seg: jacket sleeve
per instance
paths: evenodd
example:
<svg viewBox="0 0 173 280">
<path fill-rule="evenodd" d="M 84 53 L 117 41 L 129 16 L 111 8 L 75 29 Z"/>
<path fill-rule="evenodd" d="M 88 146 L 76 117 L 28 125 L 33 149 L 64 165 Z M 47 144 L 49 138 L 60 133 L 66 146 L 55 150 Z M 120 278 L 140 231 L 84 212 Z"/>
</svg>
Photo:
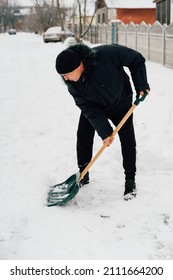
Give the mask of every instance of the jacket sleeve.
<svg viewBox="0 0 173 280">
<path fill-rule="evenodd" d="M 75 103 L 80 109 L 82 113 L 90 122 L 97 132 L 98 134 L 102 139 L 103 140 L 112 134 L 113 130 L 105 114 L 103 109 L 99 104 L 89 101 L 84 98 L 78 93 L 77 94 L 73 88 L 73 90 L 69 88 L 68 89 L 69 91 L 72 96 L 73 96 Z"/>
<path fill-rule="evenodd" d="M 147 76 L 145 62 L 145 58 L 138 52 L 134 50 L 124 46 L 118 45 L 112 45 L 113 48 L 117 50 L 114 52 L 113 58 L 117 61 L 114 62 L 117 63 L 121 65 L 129 68 L 133 82 L 136 92 L 138 93 L 143 90 L 150 89 L 147 79 Z"/>
</svg>

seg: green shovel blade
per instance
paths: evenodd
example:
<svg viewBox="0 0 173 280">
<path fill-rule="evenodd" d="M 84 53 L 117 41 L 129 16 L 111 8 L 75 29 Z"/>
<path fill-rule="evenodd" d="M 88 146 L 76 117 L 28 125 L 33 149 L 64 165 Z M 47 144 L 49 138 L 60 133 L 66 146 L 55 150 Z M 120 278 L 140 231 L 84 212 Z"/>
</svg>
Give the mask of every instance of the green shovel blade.
<svg viewBox="0 0 173 280">
<path fill-rule="evenodd" d="M 48 191 L 47 204 L 48 207 L 53 206 L 60 206 L 64 205 L 75 197 L 79 190 L 79 180 L 80 174 L 78 173 L 71 175 L 66 181 L 62 182 L 64 183 L 57 184 L 51 187 L 49 193 Z"/>
</svg>

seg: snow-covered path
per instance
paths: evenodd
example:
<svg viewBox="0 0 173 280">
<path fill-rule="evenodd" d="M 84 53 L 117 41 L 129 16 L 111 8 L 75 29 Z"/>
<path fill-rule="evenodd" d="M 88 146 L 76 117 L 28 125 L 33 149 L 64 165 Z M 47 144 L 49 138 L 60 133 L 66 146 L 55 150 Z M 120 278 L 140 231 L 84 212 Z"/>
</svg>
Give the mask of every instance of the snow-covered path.
<svg viewBox="0 0 173 280">
<path fill-rule="evenodd" d="M 126 202 L 122 199 L 124 179 L 121 163 L 121 156 L 118 138 L 112 146 L 107 149 L 91 170 L 91 183 L 80 190 L 74 200 L 64 207 L 55 207 L 49 208 L 45 206 L 48 185 L 64 181 L 69 176 L 77 171 L 75 150 L 76 132 L 79 112 L 62 81 L 55 71 L 54 64 L 56 56 L 63 47 L 62 43 L 54 44 L 44 44 L 40 36 L 31 34 L 20 33 L 15 36 L 0 35 L 0 60 L 1 64 L 0 87 L 0 231 L 0 259 L 4 260 L 31 259 L 69 259 L 73 260 L 112 259 L 173 259 L 172 235 L 173 231 L 173 210 L 172 206 L 173 188 L 173 133 L 171 128 L 173 121 L 173 86 L 172 82 L 173 70 L 151 62 L 147 62 L 148 76 L 152 91 L 149 97 L 135 110 L 135 122 L 138 147 L 138 174 L 137 179 L 138 195 L 135 200 Z M 95 152 L 102 145 L 101 140 L 96 135 L 95 144 Z"/>
</svg>

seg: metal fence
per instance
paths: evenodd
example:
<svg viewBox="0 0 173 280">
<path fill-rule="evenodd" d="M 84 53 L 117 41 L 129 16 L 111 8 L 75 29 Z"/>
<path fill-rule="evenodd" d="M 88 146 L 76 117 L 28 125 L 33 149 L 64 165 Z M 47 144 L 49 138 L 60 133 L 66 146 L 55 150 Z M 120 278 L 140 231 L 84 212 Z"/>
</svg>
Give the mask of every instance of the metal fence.
<svg viewBox="0 0 173 280">
<path fill-rule="evenodd" d="M 132 22 L 128 25 L 121 23 L 115 22 L 110 25 L 102 25 L 92 26 L 84 37 L 84 40 L 87 40 L 94 44 L 104 44 L 117 43 L 131 48 L 141 52 L 146 59 L 149 60 L 160 63 L 166 66 L 173 68 L 173 22 L 169 25 L 163 25 L 156 21 L 153 25 L 147 25 L 144 21 L 139 25 L 137 25 Z M 85 25 L 83 29 L 87 28 Z"/>
</svg>

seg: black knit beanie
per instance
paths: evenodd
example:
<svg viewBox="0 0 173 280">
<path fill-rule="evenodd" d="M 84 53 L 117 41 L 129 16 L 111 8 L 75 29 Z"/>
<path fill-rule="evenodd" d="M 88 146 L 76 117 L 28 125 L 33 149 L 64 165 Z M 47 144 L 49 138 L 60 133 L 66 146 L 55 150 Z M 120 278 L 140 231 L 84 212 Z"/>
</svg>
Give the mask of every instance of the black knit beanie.
<svg viewBox="0 0 173 280">
<path fill-rule="evenodd" d="M 60 53 L 57 57 L 56 59 L 56 63 L 55 65 L 56 69 L 59 74 L 64 74 L 69 73 L 76 69 L 80 65 L 81 61 L 81 59 L 78 53 L 70 49 L 66 49 Z"/>
</svg>

